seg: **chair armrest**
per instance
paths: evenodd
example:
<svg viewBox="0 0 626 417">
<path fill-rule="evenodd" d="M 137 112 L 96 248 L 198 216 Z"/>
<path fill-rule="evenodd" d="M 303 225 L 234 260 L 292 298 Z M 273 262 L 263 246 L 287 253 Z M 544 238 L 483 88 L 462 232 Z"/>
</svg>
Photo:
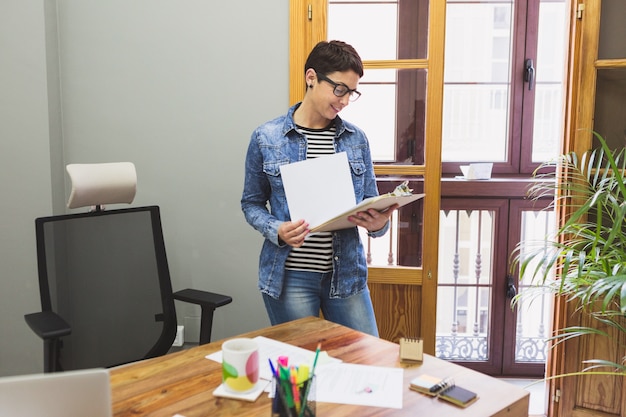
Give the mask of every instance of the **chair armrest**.
<svg viewBox="0 0 626 417">
<path fill-rule="evenodd" d="M 174 299 L 199 305 L 203 307 L 206 306 L 213 309 L 226 305 L 232 302 L 232 298 L 230 296 L 194 289 L 186 289 L 175 292 L 173 295 Z"/>
<path fill-rule="evenodd" d="M 69 335 L 71 332 L 71 327 L 65 320 L 55 313 L 51 311 L 44 311 L 25 315 L 24 318 L 31 329 L 41 338 L 45 340 L 54 339 Z"/>
<path fill-rule="evenodd" d="M 200 305 L 201 307 L 201 318 L 199 344 L 210 343 L 212 329 L 213 315 L 215 308 L 223 306 L 232 302 L 232 298 L 230 296 L 204 291 L 192 289 L 185 289 L 175 292 L 173 295 L 174 299 Z"/>
</svg>

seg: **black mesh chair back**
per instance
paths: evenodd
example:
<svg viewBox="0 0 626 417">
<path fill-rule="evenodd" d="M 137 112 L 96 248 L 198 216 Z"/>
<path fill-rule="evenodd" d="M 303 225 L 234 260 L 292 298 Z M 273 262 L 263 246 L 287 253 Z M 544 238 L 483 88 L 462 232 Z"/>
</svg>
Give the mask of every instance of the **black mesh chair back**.
<svg viewBox="0 0 626 417">
<path fill-rule="evenodd" d="M 158 206 L 144 207 L 36 218 L 36 231 L 39 277 L 42 311 L 52 311 L 65 320 L 71 328 L 71 333 L 61 339 L 57 355 L 58 367 L 64 370 L 112 366 L 164 354 L 169 350 L 176 335 L 176 314 Z"/>
</svg>

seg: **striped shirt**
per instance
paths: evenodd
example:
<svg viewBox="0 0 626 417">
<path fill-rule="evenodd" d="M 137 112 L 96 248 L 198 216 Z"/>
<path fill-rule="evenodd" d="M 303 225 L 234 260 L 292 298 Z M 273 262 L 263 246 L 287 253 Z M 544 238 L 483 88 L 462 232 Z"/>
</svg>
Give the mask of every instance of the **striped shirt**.
<svg viewBox="0 0 626 417">
<path fill-rule="evenodd" d="M 292 248 L 286 261 L 285 268 L 289 270 L 298 270 L 324 273 L 333 271 L 333 267 L 332 232 L 319 232 L 310 234 L 306 237 L 303 245 L 299 248 Z M 297 126 L 296 130 L 300 133 L 304 135 L 307 140 L 307 159 L 317 158 L 318 157 L 335 153 L 334 140 L 336 130 L 333 122 L 329 127 L 322 129 L 310 129 Z"/>
</svg>

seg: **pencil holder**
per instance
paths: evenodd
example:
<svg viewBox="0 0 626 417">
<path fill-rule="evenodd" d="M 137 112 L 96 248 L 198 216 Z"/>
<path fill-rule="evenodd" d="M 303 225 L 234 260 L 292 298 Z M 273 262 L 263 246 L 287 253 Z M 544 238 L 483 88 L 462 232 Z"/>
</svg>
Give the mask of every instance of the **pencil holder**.
<svg viewBox="0 0 626 417">
<path fill-rule="evenodd" d="M 272 417 L 315 417 L 316 413 L 316 396 L 315 375 L 301 382 L 295 383 L 275 377 L 273 381 L 274 390 L 274 398 L 272 404 Z"/>
</svg>

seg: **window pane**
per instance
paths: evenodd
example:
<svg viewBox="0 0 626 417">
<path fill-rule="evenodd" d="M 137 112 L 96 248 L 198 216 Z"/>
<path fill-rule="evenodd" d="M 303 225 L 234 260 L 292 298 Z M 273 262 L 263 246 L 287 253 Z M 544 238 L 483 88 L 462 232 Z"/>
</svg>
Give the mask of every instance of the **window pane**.
<svg viewBox="0 0 626 417">
<path fill-rule="evenodd" d="M 395 70 L 366 70 L 359 84 L 358 89 L 362 94 L 358 101 L 351 103 L 341 111 L 340 116 L 345 119 L 354 123 L 364 130 L 370 142 L 372 156 L 375 161 L 394 161 L 395 155 L 395 144 L 393 139 L 396 135 L 395 126 L 396 109 L 395 102 L 397 86 Z"/>
<path fill-rule="evenodd" d="M 482 3 L 471 3 L 448 1 L 446 21 L 446 48 L 445 57 L 442 154 L 444 161 L 499 162 L 506 161 L 508 146 L 508 122 L 510 85 L 511 35 L 513 0 L 502 0 Z"/>
<path fill-rule="evenodd" d="M 418 200 L 395 211 L 391 218 L 391 227 L 389 232 L 381 238 L 369 238 L 364 228 L 358 228 L 366 253 L 369 266 L 395 266 L 418 267 L 422 265 L 422 233 L 423 229 L 421 221 L 423 217 L 423 200 Z M 380 194 L 391 192 L 401 181 L 397 178 L 379 176 L 377 181 Z M 409 180 L 409 186 L 416 195 L 424 192 L 423 177 L 407 177 L 402 178 Z"/>
<path fill-rule="evenodd" d="M 562 105 L 563 93 L 562 84 L 550 83 L 545 83 L 541 84 L 537 83 L 536 85 L 533 130 L 532 161 L 537 163 L 547 161 L 552 159 L 559 154 L 563 127 L 563 109 Z"/>
<path fill-rule="evenodd" d="M 598 133 L 606 139 L 607 143 L 611 149 L 620 149 L 626 146 L 626 125 L 623 120 L 626 120 L 626 106 L 623 105 L 626 101 L 626 68 L 601 69 L 597 71 L 597 77 L 594 119 L 594 131 Z M 593 147 L 600 147 L 599 141 L 594 136 L 593 140 Z"/>
<path fill-rule="evenodd" d="M 519 278 L 519 294 L 526 294 L 520 298 L 517 308 L 516 343 L 515 362 L 544 362 L 547 358 L 547 338 L 551 336 L 552 301 L 554 296 L 550 293 L 542 293 L 541 288 L 533 284 L 531 274 L 527 273 Z M 522 213 L 521 226 L 521 242 L 536 242 L 541 245 L 550 233 L 556 229 L 554 210 L 533 211 L 525 209 Z M 523 260 L 526 254 L 542 247 L 529 245 L 521 248 L 520 256 Z M 534 271 L 537 266 L 529 265 L 528 271 Z"/>
<path fill-rule="evenodd" d="M 428 16 L 428 8 L 429 0 L 393 0 L 391 1 L 330 1 L 328 17 L 328 39 L 336 39 L 346 41 L 355 47 L 363 60 L 425 59 L 427 54 Z"/>
<path fill-rule="evenodd" d="M 436 351 L 437 357 L 450 360 L 481 361 L 488 360 L 488 343 L 491 290 L 493 286 L 494 217 L 495 213 L 489 210 L 469 210 L 441 210 L 440 217 L 438 290 L 437 309 Z"/>
<path fill-rule="evenodd" d="M 566 22 L 566 5 L 564 1 L 555 2 L 555 0 L 541 2 L 540 6 L 537 57 L 536 83 L 533 134 L 532 162 L 543 162 L 551 159 L 560 153 L 560 146 L 563 128 L 563 80 L 565 72 L 566 34 L 565 26 Z"/>
<path fill-rule="evenodd" d="M 491 285 L 492 279 L 492 260 L 494 225 L 494 213 L 487 210 L 445 210 L 440 213 L 439 260 L 439 268 L 438 281 L 440 285 L 475 284 L 482 284 Z"/>
<path fill-rule="evenodd" d="M 376 70 L 368 69 L 362 79 L 358 88 L 362 95 L 357 101 L 344 108 L 340 115 L 344 119 L 352 122 L 364 130 L 369 140 L 374 161 L 381 163 L 424 164 L 424 155 L 426 82 L 427 70 Z"/>
<path fill-rule="evenodd" d="M 328 39 L 336 39 L 344 41 L 354 46 L 363 60 L 387 60 L 396 59 L 397 41 L 397 23 L 398 7 L 396 3 L 384 4 L 369 3 L 365 4 L 335 4 L 332 0 L 329 4 L 328 25 Z"/>
<path fill-rule="evenodd" d="M 445 84 L 444 89 L 443 122 L 442 137 L 442 160 L 447 161 L 495 162 L 502 162 L 506 161 L 508 130 L 508 108 L 509 96 L 508 85 L 472 85 L 468 84 L 452 85 Z"/>
<path fill-rule="evenodd" d="M 600 59 L 615 59 L 626 58 L 626 42 L 615 40 L 622 39 L 626 38 L 626 25 L 624 25 L 624 17 L 626 14 L 626 2 L 622 1 L 608 0 L 602 2 L 601 9 L 600 35 L 598 57 Z"/>
<path fill-rule="evenodd" d="M 438 289 L 437 302 L 436 357 L 447 360 L 472 361 L 485 361 L 489 360 L 488 343 L 488 337 L 489 309 L 481 306 L 489 301 L 489 291 L 483 288 L 469 287 L 461 287 L 457 288 L 445 287 Z"/>
</svg>

